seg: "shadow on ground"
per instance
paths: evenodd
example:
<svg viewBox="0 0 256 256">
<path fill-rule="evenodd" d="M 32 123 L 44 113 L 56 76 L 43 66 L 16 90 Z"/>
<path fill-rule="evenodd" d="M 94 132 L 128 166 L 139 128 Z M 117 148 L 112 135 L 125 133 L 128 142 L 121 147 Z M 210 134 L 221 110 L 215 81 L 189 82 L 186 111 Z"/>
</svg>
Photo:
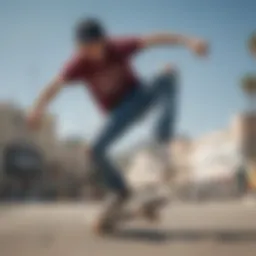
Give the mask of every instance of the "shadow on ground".
<svg viewBox="0 0 256 256">
<path fill-rule="evenodd" d="M 177 242 L 177 241 L 186 242 L 191 242 L 207 240 L 212 240 L 218 242 L 228 243 L 251 242 L 256 242 L 256 231 L 245 231 L 247 230 L 239 231 L 200 231 L 182 230 L 184 231 L 177 230 L 165 231 L 150 229 L 123 229 L 116 232 L 112 234 L 111 238 L 123 240 L 128 241 L 132 241 L 156 243 Z"/>
</svg>

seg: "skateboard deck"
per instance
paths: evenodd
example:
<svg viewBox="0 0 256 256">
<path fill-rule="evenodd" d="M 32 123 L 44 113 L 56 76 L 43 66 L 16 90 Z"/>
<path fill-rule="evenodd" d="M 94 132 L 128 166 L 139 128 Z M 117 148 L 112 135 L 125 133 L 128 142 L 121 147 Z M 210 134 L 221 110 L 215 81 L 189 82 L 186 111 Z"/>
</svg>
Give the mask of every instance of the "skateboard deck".
<svg viewBox="0 0 256 256">
<path fill-rule="evenodd" d="M 152 223 L 159 222 L 161 219 L 161 211 L 168 202 L 167 198 L 161 197 L 156 198 L 151 198 L 146 201 L 135 204 L 130 203 L 120 211 L 115 213 L 115 216 L 107 223 L 106 223 L 102 227 L 100 221 L 96 219 L 95 223 L 92 227 L 93 232 L 98 235 L 111 235 L 121 227 L 131 222 L 139 220 L 146 221 Z"/>
</svg>

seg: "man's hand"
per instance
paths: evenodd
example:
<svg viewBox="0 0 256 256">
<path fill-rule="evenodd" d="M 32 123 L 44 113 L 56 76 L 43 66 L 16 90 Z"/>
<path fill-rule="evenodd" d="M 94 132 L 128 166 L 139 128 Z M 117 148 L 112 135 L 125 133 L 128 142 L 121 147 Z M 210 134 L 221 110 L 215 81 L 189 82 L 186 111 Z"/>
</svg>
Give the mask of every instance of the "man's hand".
<svg viewBox="0 0 256 256">
<path fill-rule="evenodd" d="M 181 35 L 177 34 L 163 33 L 157 33 L 159 34 L 155 34 L 148 36 L 144 37 L 142 40 L 142 44 L 143 48 L 147 48 L 156 46 L 165 45 L 179 45 L 187 47 L 191 50 L 196 54 L 200 56 L 206 56 L 208 53 L 208 44 L 206 41 Z"/>
<path fill-rule="evenodd" d="M 208 43 L 202 40 L 192 39 L 193 40 L 189 40 L 187 44 L 188 46 L 196 55 L 200 56 L 204 57 L 202 56 L 207 56 L 209 51 L 209 48 Z"/>
<path fill-rule="evenodd" d="M 42 112 L 38 110 L 34 109 L 30 111 L 29 112 L 27 116 L 27 124 L 29 128 L 29 129 L 34 130 L 39 130 L 41 127 L 43 119 L 43 112 Z"/>
</svg>

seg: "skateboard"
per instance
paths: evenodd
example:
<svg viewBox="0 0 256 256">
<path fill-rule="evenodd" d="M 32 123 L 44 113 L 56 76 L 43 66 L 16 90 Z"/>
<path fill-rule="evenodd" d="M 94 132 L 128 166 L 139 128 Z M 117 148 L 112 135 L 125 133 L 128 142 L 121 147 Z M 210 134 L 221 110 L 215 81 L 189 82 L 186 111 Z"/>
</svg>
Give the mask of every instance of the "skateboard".
<svg viewBox="0 0 256 256">
<path fill-rule="evenodd" d="M 137 220 L 142 220 L 146 221 L 150 223 L 155 223 L 160 221 L 161 217 L 161 211 L 168 202 L 167 198 L 161 197 L 156 198 L 152 198 L 138 204 L 132 205 L 128 204 L 125 208 L 121 210 L 116 212 L 113 216 L 108 219 L 99 218 L 93 223 L 92 230 L 94 234 L 102 236 L 103 235 L 110 235 L 114 232 L 120 227 L 124 224 L 126 224 L 129 222 Z"/>
</svg>

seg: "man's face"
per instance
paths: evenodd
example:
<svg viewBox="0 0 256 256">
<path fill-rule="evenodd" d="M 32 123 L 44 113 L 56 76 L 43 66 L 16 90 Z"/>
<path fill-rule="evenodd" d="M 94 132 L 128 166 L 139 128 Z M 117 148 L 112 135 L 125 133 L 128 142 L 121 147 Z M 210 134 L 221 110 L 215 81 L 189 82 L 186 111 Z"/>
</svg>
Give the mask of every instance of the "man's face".
<svg viewBox="0 0 256 256">
<path fill-rule="evenodd" d="M 99 40 L 95 41 L 86 43 L 79 43 L 78 46 L 78 51 L 80 55 L 88 58 L 94 60 L 101 60 L 105 58 L 106 52 L 106 41 L 104 40 Z"/>
</svg>

